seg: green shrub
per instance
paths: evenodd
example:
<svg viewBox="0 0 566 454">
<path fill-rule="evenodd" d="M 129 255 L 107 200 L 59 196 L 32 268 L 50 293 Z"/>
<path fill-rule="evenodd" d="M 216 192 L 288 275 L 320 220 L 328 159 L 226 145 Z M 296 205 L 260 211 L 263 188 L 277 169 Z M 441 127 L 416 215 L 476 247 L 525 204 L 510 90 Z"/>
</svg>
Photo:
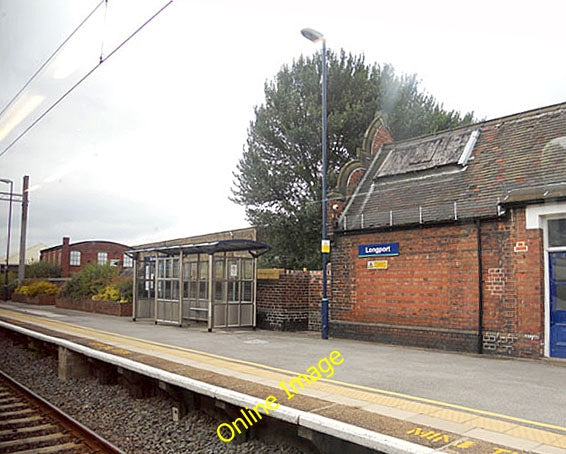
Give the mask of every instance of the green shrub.
<svg viewBox="0 0 566 454">
<path fill-rule="evenodd" d="M 107 265 L 89 264 L 79 272 L 74 274 L 66 283 L 62 290 L 62 295 L 69 298 L 76 299 L 80 299 L 91 298 L 101 292 L 115 280 L 118 276 L 118 270 L 114 267 Z"/>
<path fill-rule="evenodd" d="M 113 301 L 120 302 L 124 303 L 132 301 L 132 287 L 133 283 L 131 278 L 120 278 L 110 285 L 107 286 L 98 293 L 91 298 L 94 300 Z"/>
<path fill-rule="evenodd" d="M 15 289 L 15 293 L 24 294 L 22 295 L 30 296 L 30 292 L 29 285 L 21 285 Z"/>
<path fill-rule="evenodd" d="M 61 277 L 61 268 L 59 265 L 43 261 L 39 261 L 25 266 L 25 274 L 26 278 L 57 278 Z"/>
<path fill-rule="evenodd" d="M 109 285 L 92 297 L 93 300 L 112 301 L 120 301 L 120 290 L 114 285 Z"/>
<path fill-rule="evenodd" d="M 120 281 L 117 285 L 120 292 L 120 302 L 129 302 L 133 301 L 133 278 L 125 278 Z"/>
<path fill-rule="evenodd" d="M 35 281 L 22 285 L 16 289 L 16 293 L 21 293 L 25 295 L 30 297 L 34 297 L 40 295 L 56 295 L 59 291 L 58 286 L 54 284 L 46 281 Z"/>
</svg>

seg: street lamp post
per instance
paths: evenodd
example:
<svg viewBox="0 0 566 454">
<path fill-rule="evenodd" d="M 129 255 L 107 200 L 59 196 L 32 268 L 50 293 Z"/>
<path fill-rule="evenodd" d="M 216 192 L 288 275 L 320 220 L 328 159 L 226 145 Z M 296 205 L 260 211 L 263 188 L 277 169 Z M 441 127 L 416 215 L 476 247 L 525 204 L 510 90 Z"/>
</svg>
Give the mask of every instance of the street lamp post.
<svg viewBox="0 0 566 454">
<path fill-rule="evenodd" d="M 12 212 L 13 190 L 13 181 L 8 179 L 0 179 L 0 182 L 2 182 L 10 185 L 9 203 L 8 226 L 7 236 L 6 257 L 6 261 L 4 273 L 4 301 L 8 301 L 8 278 L 9 258 L 10 248 L 11 226 Z"/>
<path fill-rule="evenodd" d="M 326 50 L 326 41 L 324 35 L 317 31 L 309 28 L 304 28 L 301 32 L 303 36 L 313 42 L 322 42 L 322 240 L 321 244 L 322 260 L 322 294 L 321 317 L 321 331 L 322 339 L 328 339 L 329 314 L 328 309 L 329 304 L 327 292 L 327 274 L 328 254 L 330 251 L 329 241 L 327 237 L 327 138 L 327 85 Z"/>
</svg>

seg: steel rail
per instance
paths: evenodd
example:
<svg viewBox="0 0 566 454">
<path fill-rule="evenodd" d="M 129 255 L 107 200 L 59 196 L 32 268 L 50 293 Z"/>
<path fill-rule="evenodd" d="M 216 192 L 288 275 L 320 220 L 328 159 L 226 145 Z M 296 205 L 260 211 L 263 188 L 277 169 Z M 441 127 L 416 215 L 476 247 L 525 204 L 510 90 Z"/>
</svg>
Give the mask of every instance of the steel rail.
<svg viewBox="0 0 566 454">
<path fill-rule="evenodd" d="M 80 440 L 81 444 L 94 453 L 111 454 L 124 454 L 126 453 L 72 417 L 46 400 L 42 397 L 1 370 L 0 371 L 0 381 L 3 381 L 9 387 L 21 395 L 29 404 L 37 409 L 44 416 L 49 419 Z"/>
</svg>

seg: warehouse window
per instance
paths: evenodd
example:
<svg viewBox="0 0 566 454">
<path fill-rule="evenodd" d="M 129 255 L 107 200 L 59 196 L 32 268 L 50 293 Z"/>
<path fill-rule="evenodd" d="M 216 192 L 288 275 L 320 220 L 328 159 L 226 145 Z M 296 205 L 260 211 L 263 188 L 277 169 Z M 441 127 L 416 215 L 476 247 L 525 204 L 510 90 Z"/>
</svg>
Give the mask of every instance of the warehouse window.
<svg viewBox="0 0 566 454">
<path fill-rule="evenodd" d="M 105 252 L 99 252 L 98 255 L 98 264 L 101 265 L 106 265 L 108 262 L 108 254 Z"/>
<path fill-rule="evenodd" d="M 123 257 L 123 267 L 125 268 L 129 268 L 133 267 L 133 259 L 129 256 L 126 254 L 124 254 Z"/>
<path fill-rule="evenodd" d="M 80 266 L 81 264 L 81 252 L 79 251 L 71 251 L 70 254 L 70 265 L 73 266 Z"/>
</svg>

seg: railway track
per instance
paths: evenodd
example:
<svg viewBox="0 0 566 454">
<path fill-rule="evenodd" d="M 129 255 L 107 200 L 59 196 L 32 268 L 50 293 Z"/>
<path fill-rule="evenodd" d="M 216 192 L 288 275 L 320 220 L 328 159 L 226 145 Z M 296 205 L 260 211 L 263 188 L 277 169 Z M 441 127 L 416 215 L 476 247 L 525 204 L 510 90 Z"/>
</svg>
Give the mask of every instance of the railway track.
<svg viewBox="0 0 566 454">
<path fill-rule="evenodd" d="M 0 453 L 38 454 L 59 453 L 125 453 L 33 392 L 0 370 Z"/>
</svg>

